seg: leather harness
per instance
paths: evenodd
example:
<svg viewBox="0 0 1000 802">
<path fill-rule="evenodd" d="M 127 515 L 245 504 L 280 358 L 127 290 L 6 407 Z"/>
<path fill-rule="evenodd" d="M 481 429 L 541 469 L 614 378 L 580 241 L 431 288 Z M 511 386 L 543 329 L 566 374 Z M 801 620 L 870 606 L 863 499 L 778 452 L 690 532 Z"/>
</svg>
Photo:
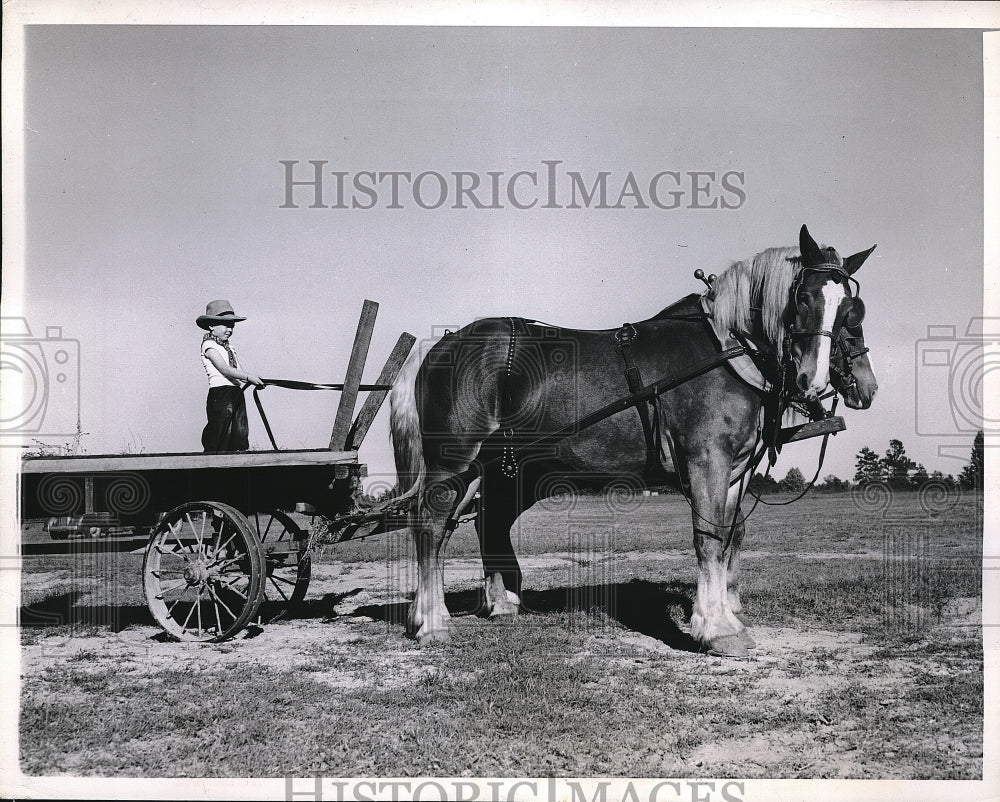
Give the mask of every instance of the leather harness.
<svg viewBox="0 0 1000 802">
<path fill-rule="evenodd" d="M 639 402 L 634 405 L 640 417 L 646 448 L 644 478 L 648 484 L 658 484 L 668 480 L 668 475 L 663 463 L 664 454 L 660 434 L 659 396 L 654 395 L 645 402 Z M 625 323 L 615 333 L 615 340 L 625 365 L 624 373 L 630 394 L 634 394 L 645 386 L 639 369 L 635 362 L 632 352 L 632 346 L 638 335 L 636 327 L 630 323 Z"/>
</svg>

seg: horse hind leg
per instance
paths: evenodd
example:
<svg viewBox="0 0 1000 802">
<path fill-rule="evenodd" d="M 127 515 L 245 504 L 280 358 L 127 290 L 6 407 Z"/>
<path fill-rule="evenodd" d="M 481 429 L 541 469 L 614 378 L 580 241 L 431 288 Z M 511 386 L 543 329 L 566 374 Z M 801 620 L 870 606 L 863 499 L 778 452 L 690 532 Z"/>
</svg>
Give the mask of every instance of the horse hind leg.
<svg viewBox="0 0 1000 802">
<path fill-rule="evenodd" d="M 481 495 L 479 510 L 475 521 L 484 569 L 484 602 L 482 614 L 491 618 L 519 613 L 522 573 L 511 542 L 511 528 L 519 513 L 516 495 L 506 485 L 513 481 L 503 476 L 491 476 L 485 487 L 490 488 Z"/>
<path fill-rule="evenodd" d="M 444 559 L 446 547 L 452 531 L 449 522 L 458 494 L 458 490 L 439 488 L 422 495 L 417 511 L 411 514 L 410 522 L 417 556 L 418 578 L 416 593 L 408 611 L 406 631 L 409 636 L 416 638 L 421 645 L 450 640 L 452 628 L 450 614 L 445 603 L 444 590 Z"/>
</svg>

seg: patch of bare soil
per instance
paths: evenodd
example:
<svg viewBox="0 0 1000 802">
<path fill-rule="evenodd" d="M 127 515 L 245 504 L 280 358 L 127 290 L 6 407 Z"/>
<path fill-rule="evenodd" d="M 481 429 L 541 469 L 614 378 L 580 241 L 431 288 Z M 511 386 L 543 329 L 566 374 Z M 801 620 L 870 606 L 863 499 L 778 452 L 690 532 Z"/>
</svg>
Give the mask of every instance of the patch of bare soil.
<svg viewBox="0 0 1000 802">
<path fill-rule="evenodd" d="M 758 645 L 746 659 L 717 658 L 674 648 L 662 638 L 617 625 L 589 640 L 594 649 L 574 655 L 569 661 L 622 660 L 708 679 L 707 693 L 717 693 L 734 712 L 727 726 L 695 719 L 693 747 L 663 753 L 663 776 L 797 777 L 919 777 L 921 756 L 946 747 L 966 777 L 981 771 L 982 742 L 962 735 L 942 736 L 928 720 L 925 731 L 896 736 L 890 749 L 872 750 L 878 734 L 914 712 L 907 697 L 937 679 L 948 682 L 956 667 L 940 649 L 922 651 L 919 642 L 901 657 L 885 658 L 881 644 L 858 633 L 797 626 L 755 626 L 751 631 Z M 192 674 L 266 666 L 282 671 L 302 671 L 331 688 L 349 690 L 371 684 L 373 675 L 381 686 L 406 686 L 435 674 L 440 658 L 403 637 L 402 617 L 415 581 L 413 565 L 374 563 L 316 564 L 304 612 L 290 620 L 251 629 L 230 642 L 219 644 L 165 642 L 153 625 L 133 625 L 119 632 L 43 633 L 25 639 L 22 655 L 22 683 L 33 687 L 32 678 L 48 670 L 126 674 L 134 685 L 154 684 L 160 672 L 181 669 Z M 522 565 L 535 588 L 565 588 L 568 577 L 599 579 L 602 560 L 567 552 L 523 557 Z M 924 636 L 939 644 L 968 638 L 981 621 L 981 602 L 974 598 L 950 599 Z M 447 587 L 450 594 L 467 598 L 472 612 L 482 569 L 478 557 L 448 560 Z M 62 572 L 25 575 L 25 593 L 36 595 L 57 587 Z M 487 621 L 458 617 L 457 628 L 494 626 Z M 758 711 L 769 710 L 773 724 L 764 730 L 756 724 Z M 669 551 L 658 556 L 669 563 L 682 555 Z M 628 560 L 617 579 L 628 579 Z M 773 711 L 787 711 L 787 725 Z M 688 633 L 686 621 L 678 620 L 679 631 Z M 968 711 L 973 722 L 982 712 Z M 689 565 L 683 578 L 694 574 Z"/>
</svg>

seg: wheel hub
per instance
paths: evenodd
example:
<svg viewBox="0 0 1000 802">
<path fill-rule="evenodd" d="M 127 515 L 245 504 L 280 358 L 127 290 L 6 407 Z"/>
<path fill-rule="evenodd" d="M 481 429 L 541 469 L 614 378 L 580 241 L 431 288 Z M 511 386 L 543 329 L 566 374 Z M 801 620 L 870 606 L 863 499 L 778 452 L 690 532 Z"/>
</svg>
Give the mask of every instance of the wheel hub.
<svg viewBox="0 0 1000 802">
<path fill-rule="evenodd" d="M 192 586 L 200 584 L 206 581 L 209 577 L 209 571 L 207 566 L 203 561 L 199 560 L 190 564 L 184 569 L 184 577 L 188 584 Z"/>
</svg>

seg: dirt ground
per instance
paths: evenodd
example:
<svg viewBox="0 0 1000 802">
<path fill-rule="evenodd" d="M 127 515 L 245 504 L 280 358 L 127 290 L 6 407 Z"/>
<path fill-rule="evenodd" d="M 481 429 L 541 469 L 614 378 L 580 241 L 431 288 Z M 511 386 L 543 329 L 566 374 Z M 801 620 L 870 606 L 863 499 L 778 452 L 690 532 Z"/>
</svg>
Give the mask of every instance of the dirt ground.
<svg viewBox="0 0 1000 802">
<path fill-rule="evenodd" d="M 409 559 L 344 562 L 332 551 L 317 555 L 307 601 L 292 619 L 258 627 L 224 644 L 183 644 L 166 641 L 152 623 L 134 583 L 109 588 L 108 578 L 53 561 L 23 574 L 24 612 L 52 616 L 60 603 L 88 613 L 70 621 L 24 627 L 22 638 L 22 765 L 27 773 L 123 775 L 177 773 L 177 760 L 160 766 L 134 733 L 126 738 L 118 724 L 100 738 L 123 738 L 121 747 L 95 751 L 71 732 L 73 715 L 111 716 L 147 692 L 163 698 L 191 692 L 175 679 L 256 676 L 247 687 L 258 694 L 293 677 L 311 683 L 301 694 L 329 694 L 358 717 L 359 739 L 370 738 L 388 704 L 410 705 L 414 685 L 426 689 L 426 703 L 415 715 L 440 717 L 453 710 L 458 725 L 442 732 L 439 754 L 448 754 L 449 738 L 476 743 L 475 705 L 519 704 L 501 684 L 537 678 L 531 689 L 558 718 L 562 708 L 548 700 L 574 698 L 579 722 L 499 737 L 510 749 L 494 748 L 476 764 L 459 755 L 420 767 L 419 759 L 384 747 L 380 764 L 358 754 L 299 749 L 295 770 L 388 776 L 419 774 L 502 776 L 712 776 L 719 777 L 976 778 L 983 776 L 981 595 L 953 586 L 948 594 L 896 606 L 888 618 L 881 592 L 859 592 L 857 577 L 876 576 L 885 554 L 877 549 L 834 551 L 820 543 L 781 570 L 779 544 L 764 541 L 744 553 L 749 578 L 745 598 L 757 646 L 746 659 L 714 658 L 694 649 L 688 635 L 695 560 L 680 543 L 647 551 L 619 541 L 615 551 L 549 551 L 521 556 L 526 581 L 525 612 L 513 619 L 491 622 L 475 616 L 482 563 L 460 544 L 447 565 L 447 591 L 457 630 L 452 645 L 422 649 L 404 637 L 401 623 L 416 577 Z M 598 750 L 593 736 L 610 694 L 626 702 Z M 324 727 L 324 711 L 303 703 L 292 715 L 303 731 Z M 232 764 L 194 764 L 179 776 L 227 776 Z M 265 762 L 247 769 L 248 776 L 281 776 L 282 766 Z M 115 567 L 125 578 L 137 569 L 138 555 L 124 555 Z M 41 717 L 54 724 L 43 738 L 29 729 Z M 525 700 L 524 717 L 537 710 L 538 698 Z M 847 613 L 830 594 L 841 587 Z M 639 763 L 632 737 L 648 752 Z M 492 660 L 503 653 L 501 677 Z M 664 716 L 673 730 L 663 737 Z"/>
</svg>

